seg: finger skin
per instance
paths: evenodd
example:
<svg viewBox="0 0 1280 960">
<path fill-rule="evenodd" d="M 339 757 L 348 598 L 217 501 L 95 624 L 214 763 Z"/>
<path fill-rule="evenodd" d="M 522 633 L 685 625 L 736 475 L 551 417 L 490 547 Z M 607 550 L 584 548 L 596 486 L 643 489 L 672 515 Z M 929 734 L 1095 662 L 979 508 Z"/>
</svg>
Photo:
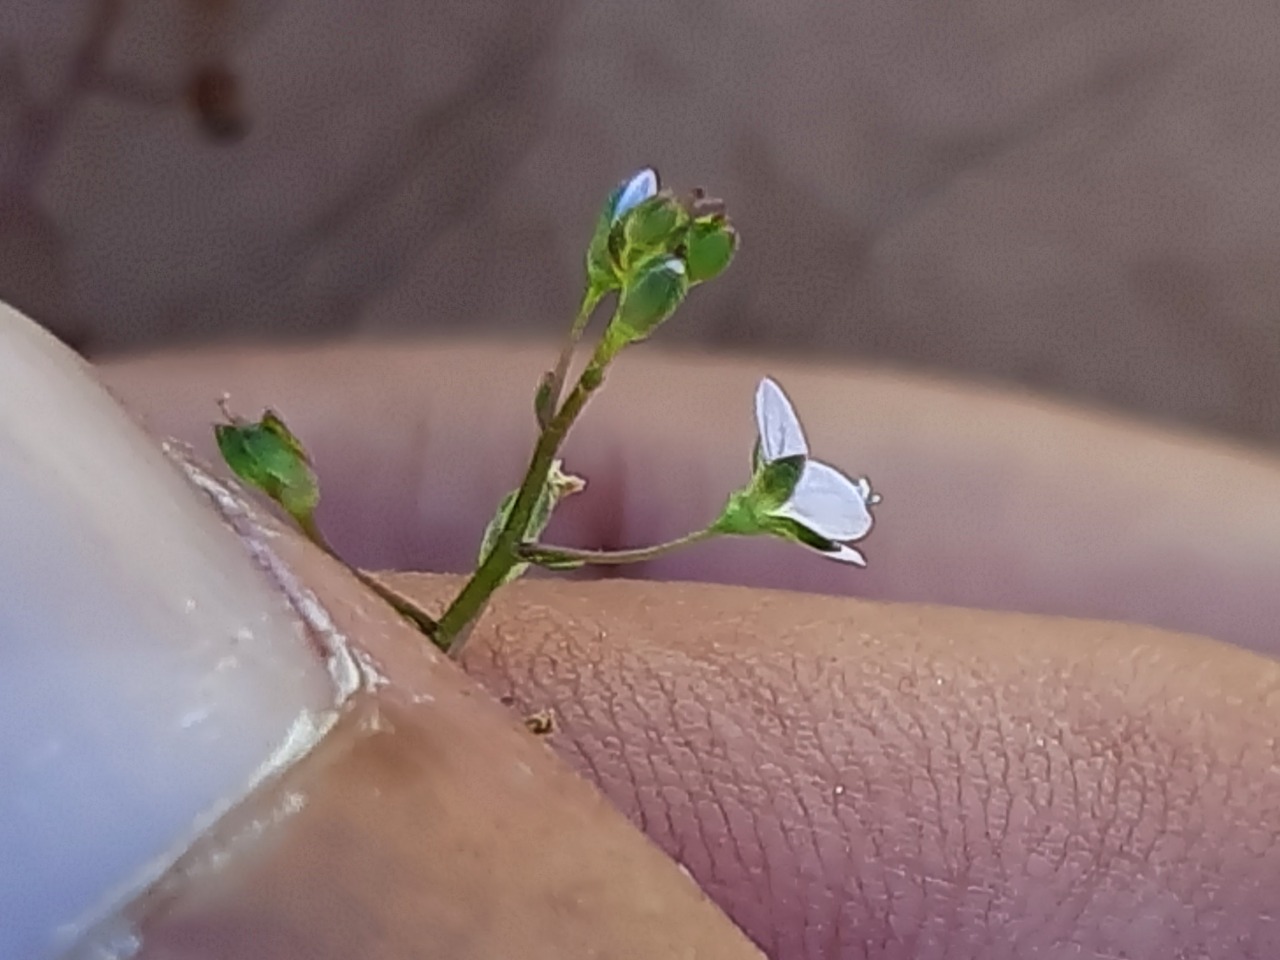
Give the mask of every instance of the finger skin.
<svg viewBox="0 0 1280 960">
<path fill-rule="evenodd" d="M 135 908 L 144 960 L 384 958 L 438 960 L 562 960 L 570 958 L 757 960 L 759 954 L 692 882 L 621 817 L 590 785 L 573 773 L 457 668 L 339 566 L 277 527 L 220 500 L 228 521 L 260 551 L 267 548 L 348 639 L 364 667 L 370 688 L 314 753 L 236 812 L 189 854 L 181 869 Z"/>
<path fill-rule="evenodd" d="M 1092 956 L 1155 960 L 1184 956 L 1250 960 L 1280 956 L 1280 752 L 1276 738 L 1280 664 L 1200 638 L 1123 625 L 871 602 L 724 587 L 615 581 L 590 584 L 522 581 L 503 593 L 464 657 L 468 672 L 523 711 L 551 709 L 558 720 L 550 743 L 691 873 L 774 960 L 845 958 L 971 960 Z M 443 599 L 455 584 L 417 575 L 395 575 L 390 582 L 426 601 Z"/>
<path fill-rule="evenodd" d="M 714 517 L 728 492 L 745 482 L 754 430 L 751 399 L 760 376 L 773 375 L 791 395 L 816 455 L 853 474 L 868 474 L 884 496 L 872 535 L 861 544 L 870 566 L 858 573 L 782 544 L 753 540 L 707 544 L 622 575 L 712 580 L 873 597 L 1136 621 L 1198 633 L 1263 650 L 1280 651 L 1272 626 L 1280 617 L 1280 466 L 1274 458 L 1248 449 L 1017 395 L 878 370 L 802 365 L 773 359 L 668 353 L 646 346 L 624 355 L 569 441 L 566 466 L 588 478 L 587 492 L 564 503 L 550 536 L 575 546 L 608 548 L 643 545 L 698 528 Z M 157 432 L 187 437 L 212 456 L 209 426 L 223 390 L 246 415 L 275 405 L 311 446 L 324 484 L 323 523 L 349 558 L 368 567 L 459 571 L 471 568 L 481 533 L 501 496 L 519 481 L 533 438 L 532 391 L 555 352 L 554 345 L 427 341 L 386 344 L 343 343 L 305 349 L 226 349 L 119 359 L 101 367 L 108 384 Z"/>
<path fill-rule="evenodd" d="M 1275 818 L 1274 670 L 1272 662 L 1201 641 L 1127 627 L 1045 620 L 657 585 L 528 583 L 512 588 L 479 632 L 467 664 L 495 693 L 515 695 L 519 710 L 554 709 L 560 721 L 552 741 L 692 873 L 776 957 L 1086 956 L 1266 958 L 1274 954 Z M 1030 490 L 1087 492 L 1071 504 L 1078 530 L 1127 490 L 1137 503 L 1170 488 L 1185 498 L 1225 483 L 1232 497 L 1194 499 L 1211 511 L 1245 588 L 1210 606 L 1221 626 L 1256 617 L 1252 635 L 1265 645 L 1266 591 L 1249 588 L 1248 565 L 1266 557 L 1267 495 L 1276 488 L 1274 467 L 1254 455 L 989 395 L 887 380 L 883 394 L 854 395 L 876 379 L 797 371 L 784 381 L 804 416 L 803 392 L 822 398 L 911 465 L 975 463 Z M 494 472 L 516 471 L 526 428 L 500 404 L 518 390 L 502 386 L 541 356 L 470 347 L 380 353 L 346 349 L 307 354 L 300 367 L 276 357 L 227 354 L 187 366 L 118 366 L 114 381 L 161 422 L 178 423 L 184 412 L 155 416 L 180 381 L 187 391 L 243 386 L 249 403 L 295 401 L 316 426 L 336 424 L 337 435 L 317 433 L 334 462 L 366 466 L 337 496 L 376 513 L 394 458 L 426 449 L 466 478 L 437 507 L 424 498 L 425 526 L 447 538 L 446 505 L 465 516 Z M 706 444 L 737 447 L 711 429 L 743 371 L 709 363 L 655 362 L 644 371 L 662 383 L 654 416 L 611 420 L 629 446 L 661 440 L 691 458 Z M 1171 523 L 1187 521 L 1180 496 L 1172 496 L 1088 543 L 1124 555 Z M 634 501 L 619 442 L 597 435 L 608 498 L 596 521 Z M 431 398 L 443 389 L 468 416 L 433 414 Z M 943 500 L 924 499 L 915 513 L 937 521 Z M 1130 595 L 1149 571 L 1134 564 L 1122 586 Z M 1025 548 L 1052 557 L 1057 545 L 1025 536 Z M 858 410 L 894 411 L 893 430 Z M 1075 464 L 1055 485 L 1057 459 Z M 605 396 L 629 397 L 614 378 Z M 496 398 L 468 385 L 481 376 Z M 1168 565 L 1153 580 L 1168 591 Z"/>
</svg>

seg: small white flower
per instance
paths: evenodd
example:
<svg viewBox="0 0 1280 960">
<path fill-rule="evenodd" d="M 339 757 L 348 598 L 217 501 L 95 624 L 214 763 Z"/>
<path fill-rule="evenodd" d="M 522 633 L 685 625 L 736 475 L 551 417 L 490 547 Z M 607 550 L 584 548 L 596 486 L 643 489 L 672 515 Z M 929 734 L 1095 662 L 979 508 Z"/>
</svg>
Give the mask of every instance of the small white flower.
<svg viewBox="0 0 1280 960">
<path fill-rule="evenodd" d="M 654 168 L 644 168 L 619 186 L 610 219 L 614 224 L 630 210 L 657 194 L 658 186 L 658 177 Z"/>
<path fill-rule="evenodd" d="M 759 453 L 764 466 L 788 458 L 803 457 L 800 475 L 789 497 L 782 503 L 769 511 L 772 516 L 788 519 L 830 544 L 832 549 L 820 549 L 824 556 L 861 566 L 866 564 L 863 554 L 846 543 L 861 539 L 869 533 L 874 522 L 869 508 L 881 500 L 865 477 L 853 480 L 828 464 L 809 458 L 809 449 L 801 425 L 789 400 L 776 382 L 766 377 L 759 384 L 756 395 L 756 416 L 759 435 Z"/>
</svg>

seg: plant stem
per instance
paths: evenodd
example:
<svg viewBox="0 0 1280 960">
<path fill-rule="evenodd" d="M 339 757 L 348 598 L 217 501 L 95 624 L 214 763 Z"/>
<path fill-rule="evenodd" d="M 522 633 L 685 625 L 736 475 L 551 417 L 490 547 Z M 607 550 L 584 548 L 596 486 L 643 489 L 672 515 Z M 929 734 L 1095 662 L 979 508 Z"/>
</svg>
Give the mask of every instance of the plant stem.
<svg viewBox="0 0 1280 960">
<path fill-rule="evenodd" d="M 434 640 L 453 657 L 459 656 L 468 638 L 467 626 L 482 613 L 490 595 L 502 584 L 509 571 L 520 561 L 518 549 L 547 478 L 553 460 L 573 423 L 591 396 L 603 381 L 604 371 L 615 350 L 602 340 L 574 387 L 540 436 L 506 522 L 494 542 L 492 549 L 439 620 Z"/>
<path fill-rule="evenodd" d="M 401 594 L 379 582 L 369 574 L 346 562 L 327 541 L 310 513 L 293 516 L 299 527 L 308 540 L 345 567 L 362 583 L 378 595 L 402 616 L 411 622 L 437 646 L 441 645 L 438 636 L 438 623 L 417 605 Z"/>
<path fill-rule="evenodd" d="M 573 355 L 592 313 L 602 297 L 593 287 L 589 287 L 585 294 L 567 340 L 562 349 L 552 373 L 550 384 L 549 408 L 553 411 L 557 409 Z"/>
<path fill-rule="evenodd" d="M 719 533 L 713 526 L 665 542 L 647 547 L 619 550 L 588 550 L 535 543 L 519 550 L 521 559 L 539 564 L 538 555 L 554 555 L 555 560 L 579 561 L 584 564 L 603 565 L 619 565 L 647 561 L 668 552 L 711 538 Z"/>
</svg>

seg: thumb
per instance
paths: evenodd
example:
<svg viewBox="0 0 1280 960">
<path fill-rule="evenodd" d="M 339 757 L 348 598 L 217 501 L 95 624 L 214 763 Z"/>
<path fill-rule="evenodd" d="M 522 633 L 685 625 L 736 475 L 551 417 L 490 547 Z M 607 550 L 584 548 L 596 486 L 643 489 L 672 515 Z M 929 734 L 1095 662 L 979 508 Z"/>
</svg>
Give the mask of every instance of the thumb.
<svg viewBox="0 0 1280 960">
<path fill-rule="evenodd" d="M 561 958 L 695 955 L 728 960 L 759 956 L 678 870 L 459 672 L 335 565 L 266 521 L 193 463 L 176 470 L 92 380 L 85 366 L 25 319 L 4 307 L 0 319 L 0 580 L 0 770 L 0 956 L 49 957 L 84 948 L 112 956 Z"/>
</svg>

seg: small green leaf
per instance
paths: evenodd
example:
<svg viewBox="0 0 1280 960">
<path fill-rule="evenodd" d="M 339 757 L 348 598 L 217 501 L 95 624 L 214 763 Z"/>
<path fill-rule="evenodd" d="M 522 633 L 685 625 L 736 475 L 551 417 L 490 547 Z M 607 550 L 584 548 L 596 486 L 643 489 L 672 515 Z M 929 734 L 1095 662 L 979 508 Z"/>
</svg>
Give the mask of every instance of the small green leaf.
<svg viewBox="0 0 1280 960">
<path fill-rule="evenodd" d="M 525 530 L 517 532 L 517 544 L 536 540 L 549 524 L 553 510 L 559 501 L 565 497 L 581 491 L 586 485 L 582 478 L 562 472 L 562 461 L 556 460 L 552 465 L 547 480 L 540 494 Z M 499 536 L 509 520 L 518 491 L 512 491 L 503 498 L 494 517 L 487 526 L 484 534 L 477 564 L 483 564 L 496 545 Z M 520 563 L 511 569 L 502 584 L 512 582 L 527 570 L 528 563 Z"/>
<path fill-rule="evenodd" d="M 319 486 L 308 455 L 301 442 L 274 411 L 267 410 L 258 422 L 247 422 L 231 414 L 224 404 L 224 411 L 230 422 L 215 425 L 214 430 L 218 447 L 229 468 L 243 481 L 257 488 L 283 507 L 299 523 L 311 517 L 319 501 Z"/>
<path fill-rule="evenodd" d="M 495 514 L 486 526 L 477 560 L 477 566 L 482 565 L 492 551 L 502 530 L 509 519 L 518 491 L 512 489 L 501 501 Z"/>
</svg>

